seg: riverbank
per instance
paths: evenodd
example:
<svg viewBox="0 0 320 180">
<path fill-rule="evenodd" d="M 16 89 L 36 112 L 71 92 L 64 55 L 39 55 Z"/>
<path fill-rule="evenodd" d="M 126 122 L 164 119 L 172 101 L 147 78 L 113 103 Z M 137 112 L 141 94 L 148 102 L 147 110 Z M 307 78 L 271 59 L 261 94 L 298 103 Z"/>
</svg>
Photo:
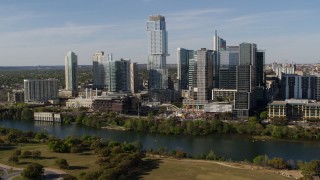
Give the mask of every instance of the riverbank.
<svg viewBox="0 0 320 180">
<path fill-rule="evenodd" d="M 301 171 L 295 170 L 280 170 L 268 168 L 263 168 L 256 166 L 251 165 L 237 162 L 226 162 L 214 161 L 202 160 L 186 159 L 162 158 L 155 156 L 149 156 L 149 158 L 157 163 L 158 167 L 142 176 L 142 179 L 147 180 L 172 180 L 195 179 L 211 180 L 214 179 L 224 180 L 241 179 L 255 179 L 262 180 L 277 179 L 282 180 L 292 178 L 297 179 L 302 177 Z"/>
<path fill-rule="evenodd" d="M 305 161 L 310 161 L 313 159 L 318 159 L 320 156 L 320 152 L 316 149 L 320 149 L 320 141 L 281 139 L 276 138 L 272 140 L 253 140 L 251 135 L 225 134 L 217 134 L 204 136 L 182 135 L 176 135 L 155 133 L 151 133 L 128 131 L 122 131 L 82 126 L 74 124 L 70 125 L 42 123 L 41 124 L 31 121 L 9 120 L 0 120 L 0 126 L 18 129 L 25 131 L 40 132 L 46 132 L 50 135 L 61 138 L 65 138 L 69 136 L 81 138 L 85 135 L 89 135 L 101 137 L 104 140 L 114 140 L 120 142 L 140 142 L 144 149 L 149 150 L 157 150 L 164 149 L 170 153 L 175 150 L 185 151 L 190 156 L 198 156 L 203 154 L 207 154 L 212 150 L 217 154 L 223 157 L 237 161 L 251 160 L 258 155 L 268 155 L 270 158 L 275 157 L 281 157 L 287 160 L 291 160 L 296 161 L 300 160 Z"/>
<path fill-rule="evenodd" d="M 122 126 L 112 125 L 108 125 L 106 126 L 101 127 L 102 129 L 113 130 L 126 131 L 130 130 Z"/>
</svg>

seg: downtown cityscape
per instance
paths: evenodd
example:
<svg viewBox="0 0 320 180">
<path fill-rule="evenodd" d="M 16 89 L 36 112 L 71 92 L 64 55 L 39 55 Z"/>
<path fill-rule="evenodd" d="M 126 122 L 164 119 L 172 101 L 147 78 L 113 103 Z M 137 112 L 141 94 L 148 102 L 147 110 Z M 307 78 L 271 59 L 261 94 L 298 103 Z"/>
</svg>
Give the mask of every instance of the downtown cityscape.
<svg viewBox="0 0 320 180">
<path fill-rule="evenodd" d="M 108 49 L 93 49 L 89 44 L 87 49 L 77 46 L 89 38 L 97 38 L 91 35 L 73 41 L 75 47 L 69 46 L 59 55 L 60 59 L 56 61 L 56 55 L 47 54 L 47 61 L 28 60 L 34 52 L 29 46 L 23 46 L 31 52 L 26 57 L 26 62 L 11 62 L 3 59 L 10 52 L 12 44 L 8 43 L 0 59 L 0 115 L 0 179 L 211 179 L 318 179 L 320 174 L 320 64 L 312 52 L 306 55 L 303 49 L 297 51 L 294 44 L 287 44 L 293 59 L 286 56 L 281 39 L 270 46 L 259 38 L 258 31 L 252 30 L 252 37 L 244 35 L 242 40 L 231 35 L 230 30 L 223 25 L 209 24 L 204 27 L 198 27 L 196 32 L 206 31 L 202 36 L 201 41 L 190 41 L 199 35 L 191 34 L 183 36 L 184 30 L 193 27 L 172 25 L 170 18 L 180 18 L 191 22 L 197 17 L 205 19 L 203 15 L 214 13 L 230 15 L 229 10 L 222 8 L 194 11 L 179 15 L 172 13 L 154 13 L 144 16 L 143 22 L 136 23 L 144 37 L 143 46 L 139 40 L 132 44 L 123 43 L 121 38 L 135 33 L 135 29 L 119 36 L 114 31 L 114 38 L 109 41 L 119 38 L 120 46 L 116 43 Z M 143 0 L 137 4 L 148 7 L 156 4 L 161 7 L 156 0 Z M 14 4 L 3 4 L 4 11 L 17 8 Z M 57 35 L 56 42 L 52 39 L 45 43 L 65 42 Z M 247 17 L 241 16 L 240 21 L 249 26 L 250 22 L 245 23 Z M 172 40 L 179 36 L 183 37 L 178 44 Z M 110 7 L 118 6 L 111 0 L 102 3 L 110 3 Z M 84 28 L 83 31 L 97 32 L 101 36 L 98 31 Z M 184 6 L 196 4 L 190 0 Z M 285 13 L 294 14 L 294 10 L 286 10 Z M 311 15 L 315 9 L 309 12 L 297 11 Z M 171 37 L 171 26 L 175 34 Z M 292 7 L 301 3 L 293 2 Z M 239 5 L 241 11 L 246 8 Z M 237 29 L 233 28 L 233 32 L 237 34 Z M 60 29 L 54 29 L 54 35 Z M 34 44 L 41 43 L 36 39 Z M 128 51 L 120 51 L 123 47 Z M 301 55 L 306 56 L 305 62 Z M 278 16 L 284 16 L 284 11 Z M 14 41 L 17 36 L 12 36 Z M 86 54 L 90 54 L 89 60 Z"/>
</svg>

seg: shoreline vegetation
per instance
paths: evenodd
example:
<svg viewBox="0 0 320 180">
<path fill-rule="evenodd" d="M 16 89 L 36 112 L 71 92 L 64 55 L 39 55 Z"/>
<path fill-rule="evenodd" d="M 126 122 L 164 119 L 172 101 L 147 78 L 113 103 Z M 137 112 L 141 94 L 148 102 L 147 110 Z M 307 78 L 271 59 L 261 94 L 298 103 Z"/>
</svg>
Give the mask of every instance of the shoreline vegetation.
<svg viewBox="0 0 320 180">
<path fill-rule="evenodd" d="M 233 134 L 248 135 L 258 140 L 284 139 L 303 140 L 320 140 L 320 129 L 314 126 L 306 128 L 301 126 L 287 126 L 287 121 L 284 119 L 274 119 L 271 124 L 264 124 L 256 117 L 250 117 L 247 122 L 239 121 L 231 121 L 227 122 L 206 117 L 194 120 L 181 120 L 177 118 L 167 118 L 155 116 L 150 112 L 147 117 L 130 117 L 114 113 L 116 112 L 101 113 L 99 112 L 87 113 L 86 109 L 72 110 L 60 109 L 56 107 L 44 108 L 45 107 L 31 109 L 24 104 L 19 104 L 17 105 L 8 107 L 8 109 L 0 109 L 0 119 L 13 119 L 29 121 L 33 121 L 33 112 L 41 112 L 45 111 L 62 113 L 64 124 L 74 124 L 98 128 L 118 130 L 127 130 L 136 132 L 153 133 L 176 135 L 184 135 L 203 136 L 215 134 Z"/>
<path fill-rule="evenodd" d="M 207 178 L 213 176 L 212 172 L 212 168 L 216 168 L 216 173 L 220 173 L 219 176 L 242 176 L 246 177 L 247 171 L 254 173 L 263 173 L 259 175 L 268 173 L 269 179 L 276 174 L 284 175 L 288 177 L 298 177 L 300 171 L 305 178 L 320 175 L 320 160 L 313 160 L 309 162 L 296 161 L 298 162 L 286 161 L 279 157 L 270 158 L 266 155 L 261 155 L 257 156 L 251 161 L 241 161 L 235 162 L 220 156 L 211 150 L 209 153 L 192 157 L 182 151 L 174 151 L 168 152 L 165 148 L 161 147 L 157 150 L 150 149 L 145 150 L 139 142 L 121 143 L 112 140 L 102 141 L 99 137 L 93 136 L 84 136 L 80 138 L 72 137 L 67 137 L 63 139 L 59 139 L 49 135 L 45 132 L 40 132 L 36 133 L 28 131 L 22 131 L 15 129 L 0 127 L 0 163 L 7 164 L 17 167 L 26 168 L 31 164 L 38 163 L 43 167 L 59 168 L 69 174 L 68 179 L 120 179 L 140 179 L 138 178 L 150 179 L 159 175 L 158 173 L 163 174 L 162 179 L 168 179 L 163 171 L 172 166 L 178 168 L 177 171 L 172 171 L 171 177 L 176 177 L 174 173 L 180 173 L 183 177 L 198 175 L 185 173 L 187 169 L 198 168 L 195 164 L 199 163 L 208 170 L 200 169 L 200 173 L 204 173 Z M 219 172 L 223 165 L 225 171 L 229 172 L 227 174 Z M 241 171 L 234 171 L 235 168 L 242 169 Z M 209 164 L 221 165 L 212 167 Z"/>
</svg>

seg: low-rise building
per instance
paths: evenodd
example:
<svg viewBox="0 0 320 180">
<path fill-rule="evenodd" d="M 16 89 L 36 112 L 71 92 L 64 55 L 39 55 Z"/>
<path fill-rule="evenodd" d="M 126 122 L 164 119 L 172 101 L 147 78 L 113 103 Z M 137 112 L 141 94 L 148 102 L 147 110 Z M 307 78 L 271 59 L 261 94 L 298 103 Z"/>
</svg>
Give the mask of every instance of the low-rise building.
<svg viewBox="0 0 320 180">
<path fill-rule="evenodd" d="M 62 122 L 62 119 L 61 114 L 57 113 L 49 112 L 34 112 L 34 120 L 37 121 L 55 122 Z"/>
<path fill-rule="evenodd" d="M 228 112 L 232 112 L 233 107 L 232 104 L 225 102 L 213 102 L 215 103 L 210 103 L 205 105 L 204 107 L 204 111 L 207 113 L 219 113 Z"/>
<path fill-rule="evenodd" d="M 230 101 L 228 102 L 234 101 L 235 95 L 235 93 L 238 91 L 235 89 L 220 89 L 214 88 L 212 91 L 212 100 L 216 101 L 220 100 L 225 101 Z"/>
<path fill-rule="evenodd" d="M 89 98 L 80 97 L 73 99 L 69 99 L 66 103 L 66 107 L 69 108 L 78 108 L 83 107 L 87 108 L 92 109 L 93 99 Z"/>
<path fill-rule="evenodd" d="M 313 100 L 303 99 L 288 99 L 284 101 L 274 101 L 268 105 L 268 118 L 271 119 L 278 117 L 286 118 L 289 120 L 303 120 L 316 119 L 320 119 L 320 102 L 317 102 Z"/>
</svg>

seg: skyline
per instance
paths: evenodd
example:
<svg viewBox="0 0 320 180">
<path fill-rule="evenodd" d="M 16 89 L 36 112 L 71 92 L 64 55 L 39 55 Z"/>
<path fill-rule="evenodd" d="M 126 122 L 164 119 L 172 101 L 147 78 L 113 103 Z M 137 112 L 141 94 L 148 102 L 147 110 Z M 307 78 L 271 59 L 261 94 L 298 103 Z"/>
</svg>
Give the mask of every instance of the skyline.
<svg viewBox="0 0 320 180">
<path fill-rule="evenodd" d="M 266 50 L 266 63 L 276 62 L 319 63 L 320 59 L 316 49 L 320 46 L 320 25 L 316 24 L 317 18 L 320 14 L 320 2 L 314 0 L 306 2 L 296 0 L 270 1 L 256 1 L 248 0 L 240 1 L 230 0 L 222 2 L 218 1 L 204 0 L 199 3 L 194 0 L 178 0 L 173 2 L 168 0 L 159 1 L 153 0 L 99 0 L 88 3 L 84 0 L 48 1 L 31 0 L 27 2 L 15 0 L 0 2 L 0 40 L 0 66 L 47 65 L 64 65 L 64 55 L 69 51 L 75 52 L 78 56 L 78 65 L 92 65 L 92 55 L 100 50 L 109 53 L 113 53 L 115 59 L 125 58 L 135 62 L 146 64 L 148 57 L 146 23 L 150 15 L 160 14 L 165 16 L 167 25 L 169 54 L 167 58 L 167 64 L 176 64 L 176 49 L 180 47 L 195 50 L 202 48 L 212 49 L 212 40 L 215 30 L 218 29 L 218 35 L 227 41 L 227 45 L 238 45 L 243 42 L 257 43 L 258 49 Z"/>
</svg>

